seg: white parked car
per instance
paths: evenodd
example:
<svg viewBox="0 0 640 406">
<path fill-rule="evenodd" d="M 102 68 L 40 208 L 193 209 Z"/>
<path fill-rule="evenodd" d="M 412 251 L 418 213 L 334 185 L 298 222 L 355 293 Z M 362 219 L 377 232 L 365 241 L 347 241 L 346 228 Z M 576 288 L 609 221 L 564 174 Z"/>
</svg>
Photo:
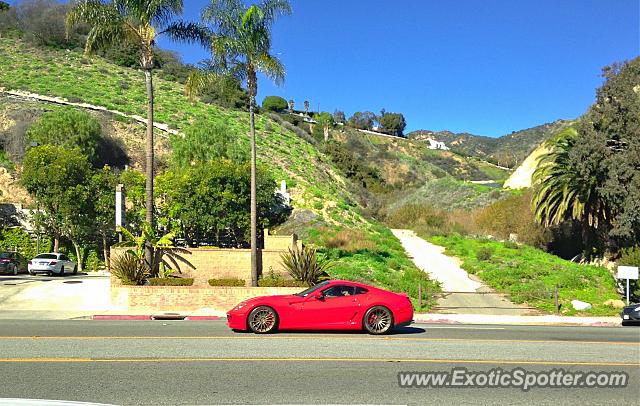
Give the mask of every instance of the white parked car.
<svg viewBox="0 0 640 406">
<path fill-rule="evenodd" d="M 77 274 L 77 264 L 65 255 L 60 253 L 44 253 L 36 256 L 28 262 L 28 271 L 30 275 L 43 274 L 50 274 L 48 275 L 57 274 L 63 277 L 65 273 L 70 273 Z"/>
</svg>

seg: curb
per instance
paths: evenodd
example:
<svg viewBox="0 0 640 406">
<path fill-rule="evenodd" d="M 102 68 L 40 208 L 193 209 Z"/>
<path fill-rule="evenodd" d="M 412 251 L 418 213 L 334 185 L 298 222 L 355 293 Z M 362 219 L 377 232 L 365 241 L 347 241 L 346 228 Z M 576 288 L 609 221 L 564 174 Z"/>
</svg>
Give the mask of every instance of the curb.
<svg viewBox="0 0 640 406">
<path fill-rule="evenodd" d="M 169 315 L 93 315 L 90 320 L 160 320 L 164 321 L 171 320 L 176 320 L 183 321 L 181 320 L 194 321 L 202 321 L 219 320 L 222 318 L 218 316 L 191 316 Z"/>
<path fill-rule="evenodd" d="M 600 327 L 621 327 L 621 322 L 620 318 L 614 317 L 582 317 L 560 316 L 506 316 L 490 315 L 468 314 L 416 314 L 414 317 L 414 323 L 440 324 L 465 324 L 488 325 L 513 325 L 560 326 L 577 326 Z"/>
</svg>

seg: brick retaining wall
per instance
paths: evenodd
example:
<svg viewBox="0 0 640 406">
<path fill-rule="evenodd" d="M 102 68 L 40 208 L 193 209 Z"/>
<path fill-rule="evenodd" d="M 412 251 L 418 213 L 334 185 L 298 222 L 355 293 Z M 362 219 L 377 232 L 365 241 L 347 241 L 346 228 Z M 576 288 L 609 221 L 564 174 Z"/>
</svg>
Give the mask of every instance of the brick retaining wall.
<svg viewBox="0 0 640 406">
<path fill-rule="evenodd" d="M 113 306 L 126 307 L 133 309 L 152 309 L 158 311 L 164 311 L 175 310 L 179 311 L 194 310 L 202 308 L 209 308 L 217 310 L 227 311 L 240 302 L 246 299 L 259 296 L 282 294 L 293 294 L 301 291 L 305 288 L 248 287 L 221 287 L 199 286 L 170 287 L 162 286 L 126 286 L 111 284 L 111 297 Z"/>
</svg>

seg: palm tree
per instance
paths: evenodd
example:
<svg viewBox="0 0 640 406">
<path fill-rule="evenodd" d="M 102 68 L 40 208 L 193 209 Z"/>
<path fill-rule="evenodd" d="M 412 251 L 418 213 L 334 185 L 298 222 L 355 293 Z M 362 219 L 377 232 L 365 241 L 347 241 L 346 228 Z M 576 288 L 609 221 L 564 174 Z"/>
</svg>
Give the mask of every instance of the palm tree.
<svg viewBox="0 0 640 406">
<path fill-rule="evenodd" d="M 305 100 L 304 102 L 304 106 L 305 114 L 308 115 L 309 113 L 310 104 L 308 100 Z"/>
<path fill-rule="evenodd" d="M 546 227 L 557 225 L 567 220 L 576 220 L 582 223 L 584 232 L 597 228 L 607 217 L 606 206 L 597 194 L 597 178 L 583 178 L 572 163 L 571 151 L 578 139 L 578 134 L 575 128 L 567 128 L 545 143 L 549 152 L 540 156 L 532 178 L 535 188 L 532 203 L 536 219 L 541 224 Z"/>
<path fill-rule="evenodd" d="M 176 40 L 186 42 L 206 42 L 208 36 L 205 30 L 196 24 L 173 20 L 182 13 L 183 0 L 111 0 L 107 2 L 100 0 L 85 0 L 77 3 L 70 11 L 66 19 L 67 33 L 77 24 L 86 22 L 90 27 L 85 46 L 85 53 L 89 54 L 100 48 L 127 41 L 138 46 L 141 55 L 140 66 L 144 72 L 147 96 L 146 168 L 146 220 L 149 224 L 154 225 L 154 203 L 153 190 L 154 168 L 154 134 L 153 130 L 154 114 L 154 104 L 153 73 L 156 41 L 159 36 L 166 35 Z M 153 255 L 152 247 L 147 246 L 148 259 Z"/>
<path fill-rule="evenodd" d="M 277 84 L 284 82 L 285 70 L 281 62 L 271 54 L 271 27 L 277 16 L 290 14 L 291 10 L 288 0 L 263 0 L 259 5 L 245 6 L 241 0 L 213 0 L 203 11 L 202 19 L 211 25 L 212 32 L 210 48 L 213 56 L 203 71 L 193 72 L 187 84 L 187 93 L 192 96 L 198 93 L 208 86 L 220 81 L 221 75 L 230 75 L 246 83 L 249 94 L 250 142 L 251 146 L 251 270 L 252 286 L 257 286 L 258 270 L 257 245 L 256 163 L 255 118 L 255 110 L 257 91 L 257 72 L 262 73 Z"/>
</svg>

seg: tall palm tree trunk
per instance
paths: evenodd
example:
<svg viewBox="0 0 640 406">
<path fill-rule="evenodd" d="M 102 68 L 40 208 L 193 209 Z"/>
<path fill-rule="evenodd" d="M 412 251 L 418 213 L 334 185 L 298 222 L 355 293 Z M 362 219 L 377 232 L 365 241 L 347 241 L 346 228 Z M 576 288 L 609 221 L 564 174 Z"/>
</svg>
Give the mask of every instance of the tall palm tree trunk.
<svg viewBox="0 0 640 406">
<path fill-rule="evenodd" d="M 251 201 L 250 215 L 251 219 L 251 286 L 257 286 L 258 276 L 257 236 L 257 202 L 256 195 L 257 191 L 256 180 L 256 144 L 254 108 L 255 102 L 255 95 L 251 91 L 249 111 L 250 117 L 250 133 L 251 155 L 251 183 L 250 187 Z"/>
<path fill-rule="evenodd" d="M 151 69 L 144 69 L 148 102 L 147 111 L 146 154 L 146 184 L 145 188 L 146 196 L 146 208 L 145 219 L 153 228 L 154 220 L 154 169 L 154 129 L 153 125 L 154 121 L 154 96 L 152 74 Z M 145 261 L 148 267 L 152 265 L 153 251 L 151 245 L 147 244 L 145 252 Z"/>
</svg>

